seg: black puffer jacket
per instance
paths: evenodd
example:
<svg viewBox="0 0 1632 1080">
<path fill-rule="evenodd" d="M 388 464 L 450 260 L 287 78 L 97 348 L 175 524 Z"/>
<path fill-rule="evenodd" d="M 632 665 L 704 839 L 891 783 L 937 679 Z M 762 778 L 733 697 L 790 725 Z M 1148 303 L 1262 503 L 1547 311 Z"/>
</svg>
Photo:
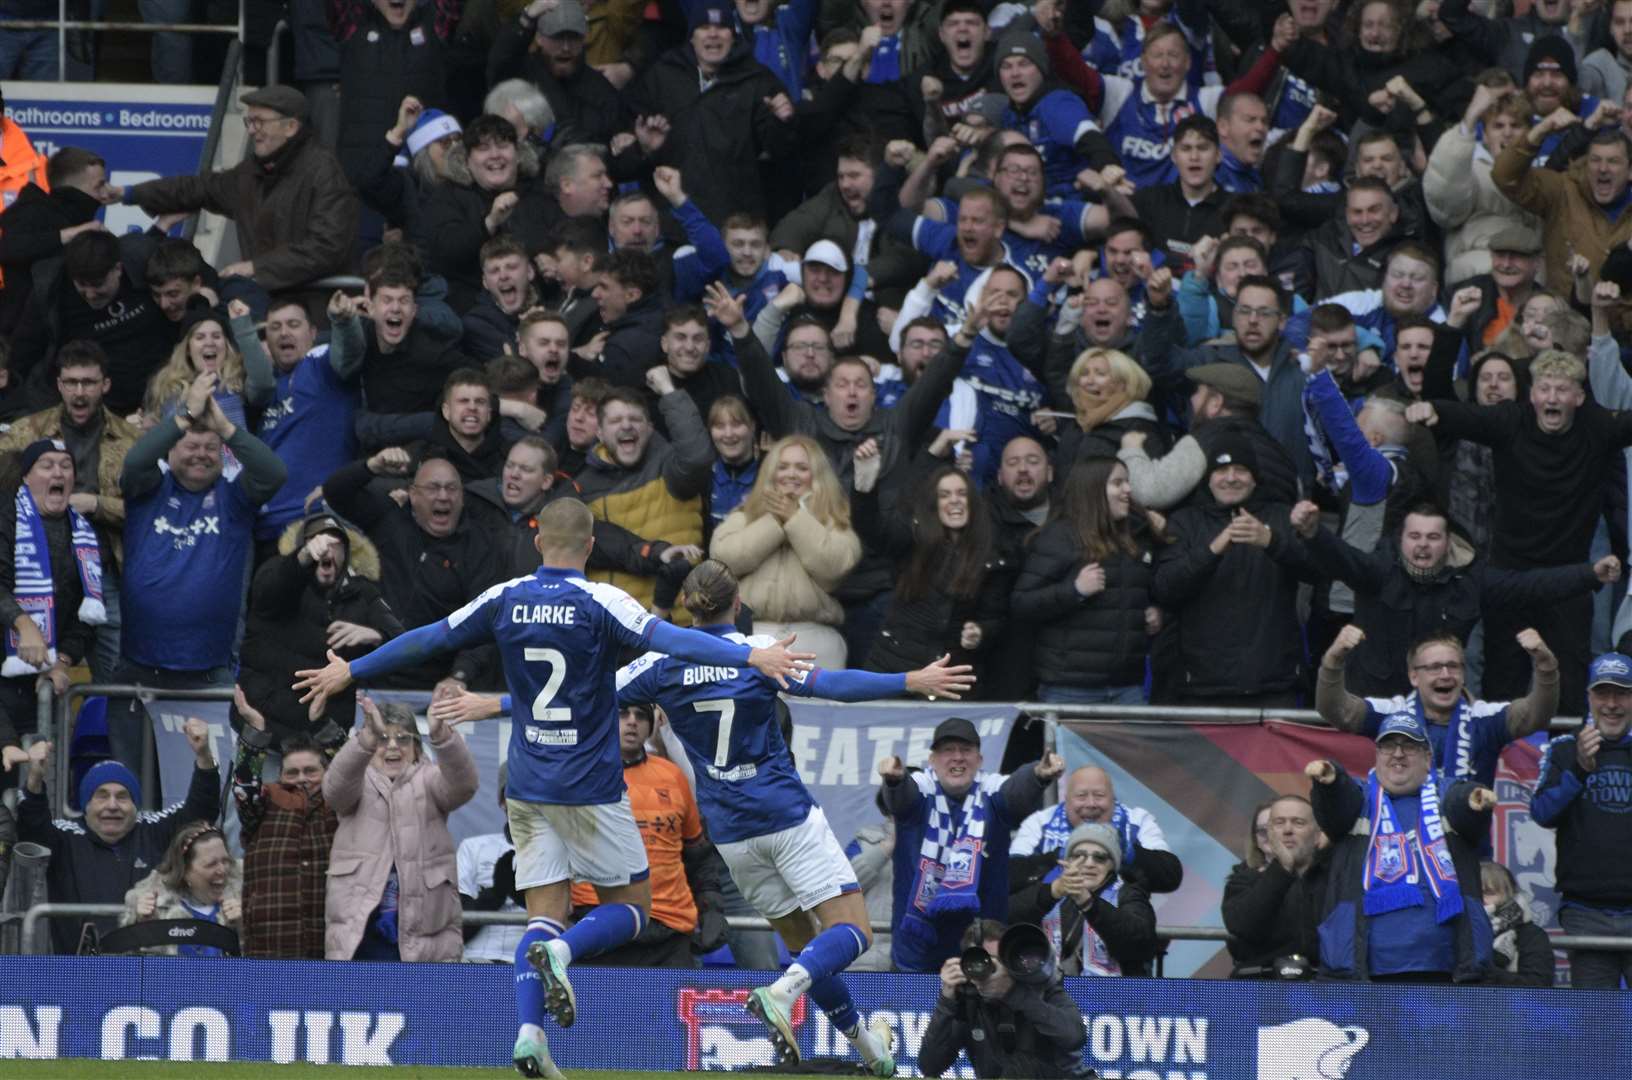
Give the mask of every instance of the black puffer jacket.
<svg viewBox="0 0 1632 1080">
<path fill-rule="evenodd" d="M 447 157 L 448 182 L 422 191 L 413 239 L 423 255 L 427 274 L 441 275 L 448 282 L 448 302 L 455 312 L 467 312 L 482 294 L 480 249 L 494 234 L 488 231 L 485 220 L 501 191 L 481 188 L 472 178 L 464 146 L 451 148 Z M 522 199 L 498 231 L 520 237 L 529 234 L 528 223 L 548 197 L 539 177 L 540 167 L 537 153 L 529 143 L 517 147 L 516 181 L 509 189 Z"/>
<path fill-rule="evenodd" d="M 1201 503 L 1176 511 L 1168 521 L 1169 545 L 1158 553 L 1154 582 L 1155 600 L 1178 617 L 1180 664 L 1176 689 L 1188 696 L 1203 696 L 1226 704 L 1230 698 L 1286 692 L 1298 685 L 1305 656 L 1296 608 L 1298 581 L 1315 582 L 1320 577 L 1293 536 L 1287 505 L 1250 498 L 1244 506 L 1272 531 L 1269 550 L 1234 543 L 1218 556 L 1208 546 L 1229 524 L 1234 509 L 1221 506 L 1208 492 Z"/>
<path fill-rule="evenodd" d="M 1154 458 L 1163 457 L 1171 448 L 1171 439 L 1150 405 L 1142 401 L 1133 403 L 1090 431 L 1084 432 L 1075 420 L 1060 420 L 1057 432 L 1057 445 L 1053 456 L 1056 484 L 1063 486 L 1072 465 L 1096 457 L 1115 458 L 1120 447 L 1122 437 L 1132 431 L 1146 434 L 1145 450 Z"/>
<path fill-rule="evenodd" d="M 710 220 L 721 222 L 736 211 L 764 218 L 767 203 L 759 174 L 759 159 L 764 154 L 777 161 L 798 154 L 797 124 L 776 119 L 765 100 L 785 90 L 775 75 L 753 58 L 751 48 L 739 38 L 707 89 L 701 88 L 696 57 L 690 43 L 663 54 L 626 95 L 637 115 L 664 115 L 671 127 L 656 162 L 680 169 L 688 192 Z"/>
<path fill-rule="evenodd" d="M 1068 522 L 1052 520 L 1032 538 L 1013 595 L 1012 610 L 1015 621 L 1035 628 L 1034 668 L 1039 682 L 1087 687 L 1122 687 L 1143 684 L 1149 644 L 1144 611 L 1152 604 L 1153 556 L 1148 544 L 1141 543 L 1138 555 L 1118 554 L 1099 561 L 1105 572 L 1105 590 L 1084 599 L 1075 588 L 1075 577 L 1088 560 Z"/>
<path fill-rule="evenodd" d="M 1374 553 L 1360 552 L 1323 528 L 1302 544 L 1313 564 L 1328 575 L 1349 585 L 1354 591 L 1355 622 L 1367 635 L 1347 663 L 1346 687 L 1356 695 L 1387 697 L 1411 692 L 1402 659 L 1414 643 L 1431 632 L 1448 630 L 1464 641 L 1488 609 L 1549 606 L 1597 588 L 1600 584 L 1589 562 L 1525 571 L 1498 570 L 1474 555 L 1459 538 L 1454 539 L 1447 563 L 1433 576 L 1415 579 L 1405 568 L 1396 541 L 1386 539 Z"/>
<path fill-rule="evenodd" d="M 298 557 L 301 523 L 295 521 L 285 531 L 279 542 L 280 554 L 262 564 L 253 579 L 239 679 L 247 699 L 266 717 L 274 748 L 290 733 L 314 734 L 330 718 L 343 730 L 350 730 L 355 718 L 355 688 L 350 688 L 330 699 L 324 714 L 313 722 L 292 687 L 294 671 L 322 666 L 327 660 L 327 627 L 334 621 L 351 622 L 380 631 L 385 642 L 403 633 L 404 626 L 383 599 L 378 586 L 379 557 L 372 543 L 359 533 L 348 531 L 348 574 L 327 591 L 317 586 L 313 568 L 301 566 Z M 363 646 L 339 650 L 348 660 L 362 656 L 375 646 Z M 232 717 L 235 730 L 242 727 L 235 708 Z"/>
<path fill-rule="evenodd" d="M 985 566 L 985 577 L 974 596 L 955 597 L 944 587 L 951 577 L 950 552 L 943 554 L 928 594 L 913 600 L 903 599 L 898 589 L 892 598 L 879 633 L 864 663 L 868 670 L 893 673 L 914 670 L 949 652 L 953 663 L 971 663 L 980 673 L 984 658 L 1001 639 L 1008 620 L 1009 596 L 1014 569 L 994 544 Z M 869 550 L 884 552 L 898 561 L 903 571 L 914 550 L 913 520 L 906 513 L 880 514 L 877 491 L 852 495 L 853 525 Z M 963 624 L 970 620 L 981 626 L 981 647 L 967 652 L 960 645 Z"/>
<path fill-rule="evenodd" d="M 340 97 L 340 121 L 336 151 L 348 176 L 355 184 L 363 172 L 378 138 L 394 125 L 402 99 L 411 94 L 426 108 L 448 109 L 447 68 L 444 43 L 436 31 L 437 18 L 429 6 L 412 11 L 403 27 L 394 29 L 371 3 L 353 33 L 341 44 Z"/>
</svg>

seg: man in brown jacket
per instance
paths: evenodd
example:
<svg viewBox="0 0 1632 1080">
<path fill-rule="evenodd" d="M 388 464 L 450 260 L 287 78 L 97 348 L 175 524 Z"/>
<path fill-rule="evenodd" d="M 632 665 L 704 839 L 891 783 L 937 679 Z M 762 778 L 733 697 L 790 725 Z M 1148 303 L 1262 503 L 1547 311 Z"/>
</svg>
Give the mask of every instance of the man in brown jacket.
<svg viewBox="0 0 1632 1080">
<path fill-rule="evenodd" d="M 264 295 L 260 309 L 241 284 L 236 292 L 230 278 L 250 279 L 265 294 L 291 289 L 325 276 L 346 271 L 358 229 L 358 200 L 335 155 L 315 139 L 307 123 L 307 101 L 299 91 L 282 84 L 253 91 L 241 99 L 252 150 L 235 167 L 201 176 L 175 176 L 148 181 L 127 189 L 115 189 L 124 200 L 153 215 L 210 211 L 234 220 L 241 259 L 220 269 L 223 301 L 236 295 L 248 301 L 257 318 L 264 317 Z"/>
<path fill-rule="evenodd" d="M 1565 173 L 1534 167 L 1534 159 L 1551 135 L 1581 121 L 1572 111 L 1562 107 L 1538 121 L 1523 138 L 1515 139 L 1496 159 L 1490 172 L 1497 189 L 1520 207 L 1539 216 L 1543 222 L 1546 281 L 1562 283 L 1570 280 L 1569 262 L 1572 254 L 1583 254 L 1594 267 L 1601 266 L 1610 251 L 1632 240 L 1632 216 L 1625 212 L 1630 201 L 1628 181 L 1632 176 L 1632 142 L 1612 120 L 1592 134 L 1584 159 L 1574 162 Z"/>
<path fill-rule="evenodd" d="M 40 439 L 62 439 L 75 460 L 75 485 L 68 504 L 96 527 L 103 554 L 102 575 L 107 621 L 96 628 L 96 648 L 88 659 L 98 681 L 109 681 L 118 662 L 120 630 L 118 591 L 125 507 L 118 482 L 127 452 L 140 436 L 140 431 L 107 408 L 102 401 L 111 384 L 106 371 L 107 359 L 102 348 L 91 340 L 67 341 L 58 352 L 58 405 L 18 418 L 0 438 L 0 490 L 11 491 L 20 483 L 19 454 Z"/>
</svg>

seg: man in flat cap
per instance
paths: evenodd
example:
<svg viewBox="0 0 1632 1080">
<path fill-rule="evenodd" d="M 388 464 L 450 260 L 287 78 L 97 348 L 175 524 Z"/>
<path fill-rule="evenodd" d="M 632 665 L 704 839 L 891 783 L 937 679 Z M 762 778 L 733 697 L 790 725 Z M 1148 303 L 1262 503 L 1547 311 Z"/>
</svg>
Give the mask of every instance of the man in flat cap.
<svg viewBox="0 0 1632 1080">
<path fill-rule="evenodd" d="M 357 234 L 359 202 L 335 155 L 315 139 L 308 125 L 306 97 L 290 86 L 276 85 L 249 92 L 241 99 L 250 152 L 236 166 L 204 175 L 160 178 L 115 191 L 150 215 L 210 211 L 234 220 L 241 259 L 221 268 L 221 300 L 245 299 L 257 320 L 265 317 L 269 293 L 297 288 L 324 276 L 344 272 Z"/>
<path fill-rule="evenodd" d="M 1539 233 L 1526 225 L 1515 223 L 1501 229 L 1490 239 L 1490 272 L 1467 279 L 1452 288 L 1447 325 L 1462 331 L 1474 351 L 1492 344 L 1518 318 L 1518 314 L 1537 290 L 1536 275 L 1542 264 L 1542 245 Z"/>
<path fill-rule="evenodd" d="M 1194 388 L 1190 396 L 1192 433 L 1182 438 L 1164 458 L 1151 459 L 1144 450 L 1145 434 L 1133 431 L 1124 436 L 1118 456 L 1128 470 L 1135 500 L 1150 509 L 1167 510 L 1182 503 L 1206 479 L 1215 443 L 1226 436 L 1244 438 L 1255 450 L 1259 494 L 1264 498 L 1289 505 L 1298 499 L 1297 472 L 1291 455 L 1267 432 L 1259 418 L 1264 383 L 1254 372 L 1240 364 L 1221 362 L 1191 368 L 1185 373 Z"/>
</svg>

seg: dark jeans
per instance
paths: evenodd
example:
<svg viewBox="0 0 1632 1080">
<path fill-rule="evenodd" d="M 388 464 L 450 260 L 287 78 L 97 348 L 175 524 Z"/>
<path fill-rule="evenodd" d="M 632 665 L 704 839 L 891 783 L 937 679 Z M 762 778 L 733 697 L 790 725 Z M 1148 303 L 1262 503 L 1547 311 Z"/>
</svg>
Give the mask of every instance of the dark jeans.
<svg viewBox="0 0 1632 1080">
<path fill-rule="evenodd" d="M 845 642 L 847 655 L 851 660 L 853 666 L 859 666 L 868 655 L 875 639 L 882 626 L 893 594 L 893 590 L 886 590 L 866 599 L 844 602 L 845 615 L 841 630 Z"/>
<path fill-rule="evenodd" d="M 1578 988 L 1618 989 L 1624 980 L 1632 987 L 1632 953 L 1570 950 L 1571 986 Z M 1596 909 L 1571 905 L 1562 908 L 1559 915 L 1560 924 L 1567 935 L 1632 937 L 1632 916 L 1616 915 Z"/>
<path fill-rule="evenodd" d="M 1516 635 L 1525 628 L 1534 628 L 1558 658 L 1560 677 L 1559 697 L 1560 713 L 1575 714 L 1585 706 L 1585 676 L 1591 657 L 1590 645 L 1594 597 L 1589 593 L 1554 604 L 1528 606 L 1522 609 L 1496 608 L 1487 613 L 1485 620 L 1485 660 L 1482 695 L 1488 701 L 1512 701 L 1529 693 L 1531 667 L 1528 655 L 1517 645 Z"/>
</svg>

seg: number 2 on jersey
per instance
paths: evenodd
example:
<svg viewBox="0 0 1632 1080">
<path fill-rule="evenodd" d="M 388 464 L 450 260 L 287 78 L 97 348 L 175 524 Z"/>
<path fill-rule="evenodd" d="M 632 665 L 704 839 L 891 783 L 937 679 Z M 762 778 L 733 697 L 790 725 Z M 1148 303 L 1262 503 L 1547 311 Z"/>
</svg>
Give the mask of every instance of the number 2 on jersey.
<svg viewBox="0 0 1632 1080">
<path fill-rule="evenodd" d="M 714 762 L 714 767 L 723 769 L 727 766 L 730 752 L 730 736 L 733 723 L 736 704 L 735 700 L 727 698 L 697 701 L 692 703 L 692 708 L 698 712 L 718 712 L 720 716 Z"/>
<path fill-rule="evenodd" d="M 566 659 L 559 650 L 551 648 L 525 647 L 524 660 L 530 663 L 538 662 L 547 663 L 550 667 L 550 674 L 532 704 L 533 720 L 545 722 L 565 722 L 571 720 L 571 709 L 563 706 L 554 706 L 550 704 L 559 691 L 566 674 Z"/>
</svg>

